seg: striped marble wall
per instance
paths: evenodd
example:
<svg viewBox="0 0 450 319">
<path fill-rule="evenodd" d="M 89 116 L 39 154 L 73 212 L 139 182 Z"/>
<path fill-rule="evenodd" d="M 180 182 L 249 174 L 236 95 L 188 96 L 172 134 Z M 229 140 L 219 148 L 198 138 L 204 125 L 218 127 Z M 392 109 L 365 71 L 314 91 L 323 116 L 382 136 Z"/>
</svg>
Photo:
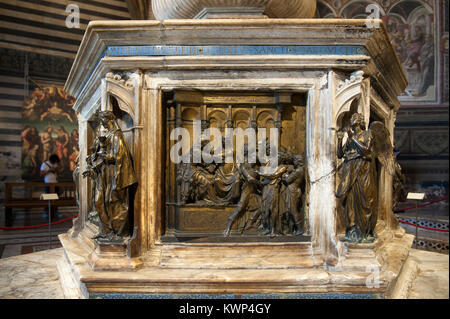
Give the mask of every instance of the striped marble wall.
<svg viewBox="0 0 450 319">
<path fill-rule="evenodd" d="M 0 70 L 0 180 L 14 180 L 20 175 L 21 147 L 21 139 L 20 135 L 21 129 L 21 109 L 24 93 L 24 79 L 18 74 L 14 74 Z"/>
<path fill-rule="evenodd" d="M 37 85 L 42 86 L 52 85 L 63 86 L 88 23 L 94 20 L 119 20 L 130 19 L 126 0 L 0 0 L 0 201 L 4 200 L 4 181 L 21 181 L 21 109 L 24 99 Z M 78 5 L 80 12 L 80 28 L 66 28 L 66 19 L 70 12 L 65 12 L 68 4 Z M 29 70 L 28 93 L 25 88 L 25 74 L 26 64 Z"/>
<path fill-rule="evenodd" d="M 124 0 L 79 0 L 75 1 L 69 0 L 0 0 L 0 47 L 12 48 L 23 51 L 31 51 L 37 53 L 68 57 L 73 58 L 76 53 L 86 27 L 90 20 L 122 20 L 130 18 L 127 6 Z M 70 29 L 66 27 L 66 19 L 69 14 L 66 10 L 68 4 L 73 4 L 78 6 L 80 11 L 80 29 L 72 28 Z"/>
</svg>

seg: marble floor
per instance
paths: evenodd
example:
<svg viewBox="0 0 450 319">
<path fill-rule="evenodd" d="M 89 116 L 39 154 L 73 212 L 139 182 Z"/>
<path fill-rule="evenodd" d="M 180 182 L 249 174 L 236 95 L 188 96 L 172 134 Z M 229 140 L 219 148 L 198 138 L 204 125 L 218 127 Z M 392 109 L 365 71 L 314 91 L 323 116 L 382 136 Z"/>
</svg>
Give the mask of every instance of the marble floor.
<svg viewBox="0 0 450 319">
<path fill-rule="evenodd" d="M 65 298 L 60 282 L 56 264 L 63 254 L 63 248 L 59 248 L 2 259 L 0 261 L 0 299 L 61 299 Z M 418 266 L 418 270 L 407 293 L 407 298 L 412 299 L 449 299 L 449 255 L 412 249 L 408 258 L 415 262 Z"/>
<path fill-rule="evenodd" d="M 418 272 L 417 276 L 413 282 L 408 295 L 408 299 L 449 299 L 449 255 L 441 254 L 420 250 L 412 249 L 408 258 L 417 263 L 418 267 Z"/>
<path fill-rule="evenodd" d="M 63 248 L 59 248 L 2 259 L 0 259 L 0 299 L 63 299 L 64 295 L 62 290 L 56 265 L 57 260 L 63 255 Z"/>
</svg>

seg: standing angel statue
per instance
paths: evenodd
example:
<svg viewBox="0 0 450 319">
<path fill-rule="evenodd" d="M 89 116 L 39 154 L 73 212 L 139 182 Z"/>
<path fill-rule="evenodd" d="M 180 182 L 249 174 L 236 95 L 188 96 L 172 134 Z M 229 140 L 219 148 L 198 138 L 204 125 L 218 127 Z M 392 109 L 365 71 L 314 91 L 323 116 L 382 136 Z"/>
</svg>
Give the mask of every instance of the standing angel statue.
<svg viewBox="0 0 450 319">
<path fill-rule="evenodd" d="M 89 176 L 95 180 L 95 193 L 93 193 L 95 212 L 100 221 L 99 233 L 93 238 L 108 241 L 120 241 L 125 237 L 130 236 L 129 217 L 131 189 L 133 185 L 137 184 L 137 180 L 131 154 L 129 150 L 123 134 L 116 121 L 114 114 L 110 111 L 102 111 L 97 114 L 100 124 L 103 128 L 103 133 L 95 139 L 94 143 L 93 154 L 89 157 L 91 164 L 87 171 L 83 172 L 83 176 Z"/>
<path fill-rule="evenodd" d="M 337 172 L 339 181 L 336 192 L 336 196 L 341 202 L 344 208 L 347 240 L 355 243 L 368 242 L 373 242 L 375 238 L 374 230 L 378 219 L 378 188 L 376 162 L 377 159 L 390 175 L 394 176 L 396 161 L 389 135 L 389 133 L 383 123 L 376 121 L 371 123 L 369 129 L 366 129 L 366 124 L 361 114 L 356 113 L 351 116 L 351 125 L 337 132 L 338 144 L 337 157 L 344 160 L 338 167 Z M 347 141 L 343 144 L 344 133 L 347 133 Z"/>
</svg>

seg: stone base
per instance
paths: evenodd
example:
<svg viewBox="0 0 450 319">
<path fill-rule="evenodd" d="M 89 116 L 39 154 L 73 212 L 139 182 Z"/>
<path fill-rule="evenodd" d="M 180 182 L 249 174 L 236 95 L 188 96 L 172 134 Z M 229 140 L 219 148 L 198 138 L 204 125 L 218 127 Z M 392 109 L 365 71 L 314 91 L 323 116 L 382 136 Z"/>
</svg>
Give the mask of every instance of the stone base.
<svg viewBox="0 0 450 319">
<path fill-rule="evenodd" d="M 96 260 L 97 269 L 91 267 L 93 259 L 92 250 L 81 240 L 64 234 L 59 236 L 65 251 L 69 267 L 85 298 L 133 297 L 152 298 L 158 296 L 174 298 L 184 295 L 213 295 L 217 297 L 226 295 L 257 296 L 293 296 L 297 298 L 329 297 L 358 295 L 362 298 L 381 298 L 388 290 L 393 280 L 397 277 L 410 248 L 413 237 L 407 234 L 399 238 L 392 235 L 390 242 L 378 241 L 370 245 L 354 245 L 344 248 L 344 255 L 338 266 L 331 269 L 325 269 L 317 261 L 310 242 L 290 243 L 195 243 L 191 244 L 175 243 L 158 244 L 142 258 L 142 266 L 134 269 L 130 260 L 123 257 L 109 260 L 106 264 Z"/>
<path fill-rule="evenodd" d="M 115 270 L 120 271 L 131 271 L 135 270 L 139 268 L 143 265 L 142 261 L 138 258 L 128 258 L 127 253 L 127 242 L 113 243 L 107 243 L 95 241 L 95 249 L 88 256 L 88 263 L 94 271 L 100 271 L 98 270 L 107 271 Z"/>
<path fill-rule="evenodd" d="M 81 290 L 81 288 L 78 282 L 74 277 L 70 264 L 67 260 L 65 255 L 64 255 L 56 261 L 57 271 L 59 275 L 59 278 L 65 299 L 85 299 L 85 297 Z"/>
<path fill-rule="evenodd" d="M 91 239 L 99 232 L 97 226 L 89 224 L 84 230 L 74 235 L 74 232 L 70 229 L 66 237 L 73 242 L 77 242 L 80 247 L 83 247 L 83 250 L 88 252 L 86 260 L 88 265 L 95 271 L 111 271 L 115 270 L 120 271 L 133 271 L 143 266 L 143 264 L 140 258 L 129 258 L 128 249 L 129 251 L 129 240 L 114 242 L 109 242 Z"/>
</svg>

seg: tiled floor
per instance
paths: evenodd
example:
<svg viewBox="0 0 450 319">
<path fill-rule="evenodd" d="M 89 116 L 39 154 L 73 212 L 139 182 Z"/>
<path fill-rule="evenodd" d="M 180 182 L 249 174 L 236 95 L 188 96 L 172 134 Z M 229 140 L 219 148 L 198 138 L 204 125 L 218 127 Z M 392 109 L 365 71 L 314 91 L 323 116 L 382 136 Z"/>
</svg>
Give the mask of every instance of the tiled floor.
<svg viewBox="0 0 450 319">
<path fill-rule="evenodd" d="M 419 220 L 423 220 L 435 222 L 438 224 L 449 224 L 449 214 L 448 199 L 425 207 L 418 208 L 418 214 Z M 443 247 L 448 247 L 449 238 L 449 232 L 445 232 L 418 228 L 418 239 L 427 242 L 441 242 Z M 406 219 L 415 223 L 416 217 L 416 210 L 413 208 L 396 214 L 399 218 Z M 400 225 L 405 229 L 407 233 L 415 235 L 416 233 L 416 227 L 408 224 L 401 223 Z M 411 208 L 416 206 L 415 201 L 407 201 L 399 205 L 399 208 Z M 421 204 L 440 199 L 445 196 L 440 197 L 436 196 L 434 197 L 426 198 Z M 448 253 L 448 248 L 447 250 L 443 249 L 438 252 Z M 412 247 L 415 248 L 415 243 Z M 416 248 L 425 249 L 420 247 Z"/>
<path fill-rule="evenodd" d="M 69 231 L 72 226 L 72 219 L 63 223 L 52 225 L 50 229 L 46 226 L 41 228 L 17 230 L 0 230 L 0 258 L 5 258 L 54 248 L 62 247 L 56 235 Z M 13 211 L 14 218 L 12 227 L 18 227 L 34 225 L 39 225 L 48 223 L 48 219 L 42 216 L 42 211 L 35 209 L 29 211 L 17 209 Z M 59 212 L 62 216 L 56 220 L 60 220 L 74 216 L 78 212 L 73 208 L 60 208 Z M 4 214 L 3 209 L 0 212 L 0 226 L 4 227 Z"/>
</svg>

